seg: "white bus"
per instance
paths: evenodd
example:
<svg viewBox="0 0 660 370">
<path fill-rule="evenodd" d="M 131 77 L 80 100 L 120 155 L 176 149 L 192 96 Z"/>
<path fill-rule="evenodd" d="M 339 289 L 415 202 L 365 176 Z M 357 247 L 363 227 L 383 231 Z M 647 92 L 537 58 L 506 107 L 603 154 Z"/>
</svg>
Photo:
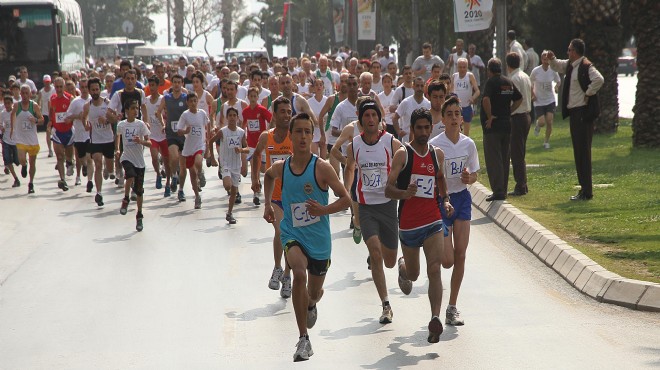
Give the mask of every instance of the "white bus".
<svg viewBox="0 0 660 370">
<path fill-rule="evenodd" d="M 185 55 L 183 51 L 178 46 L 138 46 L 134 48 L 134 64 L 143 63 L 148 67 L 153 66 L 155 60 L 166 63 L 171 64 L 176 62 L 180 56 Z"/>
<path fill-rule="evenodd" d="M 111 61 L 117 56 L 127 59 L 132 59 L 134 55 L 134 50 L 136 46 L 141 46 L 145 45 L 145 41 L 136 39 L 128 39 L 124 37 L 97 37 L 94 42 L 94 47 L 90 54 L 97 59 L 104 58 L 109 61 Z"/>
</svg>

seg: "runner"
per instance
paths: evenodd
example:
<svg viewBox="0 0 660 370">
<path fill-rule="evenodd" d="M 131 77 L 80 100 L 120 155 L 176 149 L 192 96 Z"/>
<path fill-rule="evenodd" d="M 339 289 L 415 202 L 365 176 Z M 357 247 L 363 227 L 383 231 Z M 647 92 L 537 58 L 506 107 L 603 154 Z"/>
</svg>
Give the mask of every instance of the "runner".
<svg viewBox="0 0 660 370">
<path fill-rule="evenodd" d="M 64 191 L 68 191 L 68 186 L 66 182 L 64 165 L 66 159 L 66 176 L 73 176 L 73 126 L 72 122 L 66 123 L 67 110 L 74 97 L 68 93 L 64 91 L 65 82 L 63 78 L 59 77 L 54 80 L 55 94 L 49 99 L 49 115 L 52 120 L 52 127 L 53 129 L 51 139 L 57 160 L 56 168 L 59 174 L 58 188 Z"/>
<path fill-rule="evenodd" d="M 392 76 L 386 73 L 381 76 L 383 91 L 378 94 L 379 99 L 385 112 L 384 118 L 386 125 L 386 131 L 394 135 L 396 134 L 394 130 L 393 124 L 392 120 L 395 109 L 395 107 L 393 112 L 392 108 L 397 105 L 393 99 L 394 95 L 393 85 L 393 81 Z"/>
<path fill-rule="evenodd" d="M 464 276 L 466 251 L 469 242 L 471 212 L 471 195 L 466 186 L 477 181 L 477 173 L 480 168 L 476 146 L 472 139 L 460 133 L 460 128 L 462 117 L 460 103 L 456 97 L 450 97 L 443 105 L 442 110 L 444 122 L 446 126 L 445 132 L 430 141 L 431 146 L 442 149 L 445 157 L 444 168 L 450 202 L 454 209 L 453 213 L 445 213 L 446 209 L 441 208 L 443 221 L 449 232 L 444 238 L 444 249 L 442 257 L 442 266 L 447 269 L 453 266 L 449 304 L 446 311 L 446 324 L 455 326 L 465 324 L 456 307 L 459 290 Z"/>
<path fill-rule="evenodd" d="M 445 101 L 447 94 L 447 88 L 445 84 L 435 80 L 428 85 L 428 93 L 431 106 L 430 112 L 432 117 L 432 131 L 429 140 L 441 134 L 445 130 L 445 126 L 442 120 L 442 107 Z"/>
<path fill-rule="evenodd" d="M 175 75 L 171 78 L 172 84 L 172 91 L 165 94 L 156 113 L 156 118 L 160 118 L 162 123 L 162 114 L 165 109 L 168 121 L 165 125 L 165 132 L 169 154 L 169 167 L 171 178 L 171 183 L 167 181 L 165 186 L 169 188 L 172 192 L 177 191 L 177 187 L 179 182 L 179 177 L 177 173 L 179 164 L 179 157 L 180 153 L 183 149 L 185 140 L 183 137 L 178 135 L 177 130 L 178 121 L 181 115 L 186 109 L 187 94 L 182 91 L 183 78 L 179 75 Z M 185 201 L 185 195 L 180 193 L 179 201 Z M 169 193 L 166 188 L 164 197 L 167 197 Z"/>
<path fill-rule="evenodd" d="M 149 137 L 150 132 L 146 123 L 137 118 L 142 104 L 136 100 L 129 100 L 124 103 L 123 110 L 126 115 L 126 119 L 118 123 L 115 145 L 115 156 L 119 158 L 124 169 L 125 176 L 126 180 L 124 186 L 124 197 L 121 204 L 120 214 L 126 215 L 129 202 L 129 195 L 132 188 L 136 194 L 137 211 L 136 216 L 136 230 L 140 233 L 143 229 L 143 215 L 142 210 L 144 187 L 145 164 L 143 151 L 145 146 L 150 148 L 151 144 Z M 120 146 L 123 142 L 123 151 L 120 151 Z"/>
<path fill-rule="evenodd" d="M 96 190 L 95 201 L 99 207 L 104 205 L 102 194 L 102 184 L 104 179 L 108 179 L 110 173 L 114 173 L 114 135 L 111 124 L 107 117 L 107 113 L 109 102 L 108 98 L 101 98 L 101 87 L 99 78 L 93 78 L 88 81 L 88 87 L 91 97 L 91 101 L 87 103 L 85 108 L 88 113 L 87 119 L 82 119 L 91 131 L 90 138 L 90 152 L 95 165 L 94 179 Z"/>
<path fill-rule="evenodd" d="M 333 96 L 329 96 L 321 112 L 318 116 L 321 117 L 327 117 L 324 125 L 324 129 L 326 136 L 327 159 L 329 159 L 330 163 L 335 169 L 336 173 L 339 174 L 339 162 L 329 154 L 337 139 L 338 138 L 332 135 L 332 130 L 331 121 L 337 106 L 344 100 L 345 100 L 348 94 L 348 88 L 347 84 L 349 75 L 348 73 L 341 73 L 340 79 L 339 90 Z"/>
<path fill-rule="evenodd" d="M 399 199 L 399 239 L 401 243 L 403 256 L 398 260 L 399 278 L 399 286 L 404 294 L 409 295 L 412 289 L 412 282 L 418 279 L 420 272 L 420 248 L 423 248 L 425 254 L 429 284 L 428 292 L 432 318 L 428 325 L 429 332 L 428 342 L 437 343 L 443 330 L 439 317 L 442 300 L 442 286 L 440 268 L 443 249 L 443 241 L 442 237 L 443 225 L 439 208 L 444 208 L 447 214 L 453 214 L 453 210 L 448 198 L 443 167 L 438 164 L 444 163 L 443 151 L 427 143 L 431 132 L 432 115 L 428 109 L 420 108 L 412 112 L 411 121 L 411 129 L 415 132 L 414 140 L 400 148 L 395 154 L 392 164 L 392 169 L 388 177 L 385 195 L 392 199 Z M 440 206 L 437 199 L 439 196 L 442 200 Z"/>
<path fill-rule="evenodd" d="M 170 167 L 168 163 L 169 157 L 169 153 L 162 116 L 157 116 L 156 113 L 162 102 L 163 97 L 159 92 L 160 78 L 153 74 L 148 80 L 148 88 L 150 93 L 149 97 L 145 100 L 147 111 L 151 125 L 150 132 L 150 138 L 151 142 L 150 151 L 152 161 L 152 165 L 156 174 L 156 189 L 162 189 L 162 176 L 164 171 L 166 179 L 166 184 L 170 184 L 171 174 Z M 172 193 L 168 185 L 163 196 L 168 197 Z M 161 163 L 158 156 L 164 162 L 163 170 L 161 170 Z"/>
<path fill-rule="evenodd" d="M 269 123 L 272 119 L 272 113 L 263 106 L 257 103 L 259 100 L 259 89 L 256 85 L 249 88 L 248 94 L 249 106 L 243 110 L 243 128 L 247 133 L 247 138 L 248 154 L 246 160 L 250 162 L 251 170 L 253 174 L 256 169 L 252 165 L 251 161 L 260 136 L 262 132 L 266 131 Z M 255 192 L 253 195 L 253 203 L 258 206 L 260 203 L 259 193 Z M 237 191 L 238 182 L 235 184 Z M 224 175 L 223 178 L 224 183 Z"/>
<path fill-rule="evenodd" d="M 293 153 L 288 159 L 274 163 L 266 172 L 264 181 L 265 195 L 264 219 L 271 224 L 279 222 L 275 210 L 280 207 L 272 207 L 272 197 L 278 179 L 283 184 L 281 205 L 284 213 L 281 223 L 281 233 L 280 242 L 284 247 L 287 264 L 294 271 L 294 285 L 293 305 L 300 336 L 293 357 L 294 362 L 309 360 L 313 352 L 307 329 L 311 329 L 316 323 L 318 316 L 317 305 L 323 294 L 323 285 L 327 271 L 331 263 L 331 239 L 329 215 L 345 209 L 349 204 L 349 196 L 330 165 L 311 153 L 310 146 L 313 134 L 314 123 L 310 116 L 302 113 L 291 119 L 290 134 L 293 145 Z M 328 191 L 330 187 L 339 198 L 330 205 L 328 199 Z"/>
<path fill-rule="evenodd" d="M 430 102 L 424 96 L 424 81 L 421 77 L 416 77 L 413 84 L 414 94 L 401 102 L 397 108 L 393 120 L 393 126 L 398 135 L 399 139 L 403 142 L 407 142 L 412 139 L 410 129 L 410 118 L 413 111 L 419 108 L 423 108 L 430 109 Z M 398 123 L 400 119 L 402 123 Z"/>
<path fill-rule="evenodd" d="M 37 125 L 43 124 L 44 120 L 39 105 L 30 99 L 31 93 L 31 89 L 27 84 L 20 87 L 20 93 L 21 101 L 14 104 L 11 117 L 11 121 L 10 138 L 15 140 L 18 154 L 19 162 L 21 166 L 21 177 L 26 178 L 28 174 L 27 161 L 26 156 L 29 156 L 29 171 L 30 179 L 28 185 L 28 194 L 34 193 L 34 178 L 36 171 L 36 159 L 40 149 L 37 133 Z"/>
<path fill-rule="evenodd" d="M 315 79 L 310 91 L 313 95 L 308 98 L 308 104 L 316 118 L 317 124 L 314 129 L 311 147 L 312 153 L 318 155 L 322 158 L 327 158 L 327 148 L 325 144 L 326 138 L 324 127 L 324 117 L 321 117 L 320 114 L 328 99 L 328 97 L 324 95 L 324 82 L 320 79 Z"/>
<path fill-rule="evenodd" d="M 397 201 L 386 198 L 384 194 L 385 182 L 390 170 L 393 153 L 401 147 L 401 143 L 390 134 L 380 128 L 381 116 L 377 105 L 373 102 L 366 102 L 359 107 L 358 119 L 364 130 L 360 136 L 354 138 L 347 148 L 347 162 L 344 172 L 344 185 L 348 188 L 352 184 L 356 165 L 358 170 L 358 181 L 356 189 L 357 198 L 359 203 L 359 219 L 365 242 L 369 251 L 369 259 L 372 277 L 382 304 L 382 313 L 379 320 L 381 324 L 392 323 L 393 314 L 388 295 L 383 265 L 383 261 L 387 268 L 393 268 L 396 263 L 398 244 L 397 238 L 398 230 L 396 206 Z"/>
<path fill-rule="evenodd" d="M 210 127 L 210 121 L 206 112 L 202 110 L 197 110 L 198 98 L 196 93 L 192 92 L 187 95 L 188 110 L 182 113 L 178 121 L 177 128 L 178 135 L 182 136 L 186 136 L 184 145 L 179 159 L 180 179 L 178 195 L 179 201 L 185 201 L 185 197 L 183 189 L 185 182 L 186 174 L 186 170 L 190 168 L 190 178 L 195 197 L 194 209 L 200 209 L 202 201 L 199 193 L 200 187 L 198 178 L 201 172 L 203 157 L 206 145 L 207 132 Z"/>
<path fill-rule="evenodd" d="M 474 114 L 472 106 L 477 100 L 480 94 L 480 90 L 474 75 L 468 71 L 468 59 L 462 57 L 457 60 L 456 65 L 457 72 L 452 75 L 452 83 L 451 81 L 452 90 L 458 97 L 462 107 L 463 121 L 463 133 L 467 136 L 469 136 L 471 121 Z"/>
<path fill-rule="evenodd" d="M 292 144 L 289 135 L 289 125 L 291 117 L 291 103 L 286 97 L 279 97 L 273 103 L 274 114 L 273 119 L 274 128 L 264 132 L 260 136 L 252 158 L 252 190 L 258 193 L 261 189 L 261 184 L 259 177 L 262 151 L 265 151 L 267 168 L 277 161 L 288 158 L 292 152 Z M 281 263 L 283 251 L 280 235 L 280 222 L 283 217 L 283 210 L 281 192 L 281 182 L 278 178 L 275 182 L 275 188 L 270 199 L 279 207 L 275 207 L 273 227 L 276 231 L 273 240 L 274 268 L 267 287 L 273 290 L 278 290 L 282 282 L 280 294 L 283 298 L 291 297 L 291 282 L 289 265 L 285 263 L 284 270 Z"/>
<path fill-rule="evenodd" d="M 330 97 L 335 91 L 335 86 L 339 84 L 340 80 L 340 75 L 337 71 L 333 71 L 329 68 L 327 56 L 323 55 L 319 59 L 318 67 L 315 72 L 315 78 L 323 81 L 324 86 L 323 95 Z"/>
<path fill-rule="evenodd" d="M 46 141 L 49 153 L 48 154 L 49 158 L 54 156 L 52 148 L 51 138 L 52 132 L 52 128 L 49 115 L 49 103 L 51 96 L 55 95 L 55 90 L 51 84 L 51 76 L 46 74 L 42 79 L 44 87 L 38 91 L 37 101 L 42 110 L 42 115 L 44 118 L 44 124 L 47 126 L 46 131 Z"/>
<path fill-rule="evenodd" d="M 14 166 L 19 166 L 18 153 L 15 140 L 12 136 L 11 130 L 12 124 L 13 99 L 11 95 L 5 94 L 3 97 L 3 102 L 2 111 L 0 111 L 0 129 L 2 133 L 0 137 L 2 141 L 3 159 L 5 169 L 5 174 L 11 173 L 14 180 L 12 188 L 20 187 L 20 181 L 15 171 Z"/>
<path fill-rule="evenodd" d="M 86 125 L 83 121 L 88 115 L 88 111 L 89 107 L 87 103 L 91 100 L 89 95 L 88 82 L 87 78 L 80 79 L 80 87 L 81 95 L 72 100 L 66 113 L 66 123 L 73 123 L 73 138 L 76 161 L 76 176 L 75 185 L 81 185 L 81 173 L 88 178 L 86 186 L 86 190 L 89 194 L 93 189 L 93 163 L 89 149 L 90 139 L 90 133 Z"/>
<path fill-rule="evenodd" d="M 219 140 L 221 141 L 219 157 L 220 157 L 220 166 L 222 173 L 222 179 L 225 190 L 230 193 L 228 209 L 226 219 L 229 224 L 236 224 L 236 220 L 233 216 L 233 209 L 238 192 L 238 186 L 240 182 L 241 168 L 242 164 L 241 153 L 245 153 L 250 151 L 247 144 L 245 132 L 242 128 L 238 127 L 238 112 L 235 108 L 231 107 L 227 111 L 227 126 L 221 128 L 211 139 L 212 141 Z M 252 87 L 248 95 L 252 95 L 252 99 L 256 102 L 258 92 L 257 88 Z M 256 205 L 258 205 L 258 198 L 255 192 Z M 269 113 L 264 107 L 259 105 L 262 108 Z"/>
</svg>

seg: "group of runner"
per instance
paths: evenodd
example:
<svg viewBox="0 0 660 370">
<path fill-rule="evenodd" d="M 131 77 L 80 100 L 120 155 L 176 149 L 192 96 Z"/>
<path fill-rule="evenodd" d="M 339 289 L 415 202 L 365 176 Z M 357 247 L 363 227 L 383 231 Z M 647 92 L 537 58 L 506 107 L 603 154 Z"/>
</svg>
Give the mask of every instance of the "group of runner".
<svg viewBox="0 0 660 370">
<path fill-rule="evenodd" d="M 196 209 L 202 208 L 201 192 L 206 183 L 204 167 L 215 167 L 229 196 L 226 221 L 234 225 L 233 206 L 242 202 L 238 184 L 250 173 L 254 206 L 264 203 L 264 218 L 274 226 L 273 250 L 274 266 L 267 286 L 286 298 L 292 297 L 300 335 L 293 361 L 307 360 L 313 353 L 308 333 L 318 318 L 317 304 L 323 295 L 323 282 L 331 261 L 330 215 L 351 207 L 354 243 L 366 242 L 369 266 L 382 307 L 379 323 L 392 323 L 394 315 L 386 284 L 385 269 L 397 266 L 399 287 L 407 295 L 420 274 L 420 248 L 425 252 L 431 313 L 428 342 L 437 343 L 443 330 L 440 314 L 442 299 L 440 267 L 453 268 L 449 304 L 445 313 L 445 325 L 464 325 L 456 304 L 463 276 L 470 229 L 471 201 L 467 186 L 476 181 L 479 167 L 475 143 L 466 135 L 466 116 L 479 92 L 463 58 L 457 58 L 454 76 L 436 72 L 445 65 L 430 65 L 428 78 L 407 65 L 398 77 L 396 64 L 376 55 L 371 61 L 321 55 L 281 66 L 262 58 L 244 68 L 248 78 L 243 82 L 233 66 L 237 61 L 216 65 L 214 78 L 191 63 L 184 77 L 177 72 L 166 77 L 164 64 L 156 64 L 144 87 L 138 80 L 139 73 L 125 60 L 118 69 L 116 81 L 94 73 L 80 78 L 73 94 L 64 91 L 65 79 L 61 76 L 54 78 L 54 91 L 43 110 L 43 90 L 36 94 L 25 84 L 20 86 L 20 99 L 5 94 L 2 117 L 5 169 L 14 176 L 16 188 L 21 185 L 13 167 L 20 165 L 22 178 L 30 175 L 28 191 L 33 194 L 36 157 L 40 150 L 36 125 L 48 124 L 57 161 L 58 187 L 66 192 L 69 188 L 66 179 L 76 168 L 76 185 L 81 185 L 81 176 L 87 177 L 86 192 L 96 191 L 94 199 L 98 207 L 104 206 L 102 188 L 105 180 L 112 180 L 125 191 L 119 211 L 124 216 L 131 201 L 137 202 L 136 230 L 143 231 L 142 201 L 145 188 L 163 189 L 164 198 L 176 191 L 178 202 L 186 201 L 184 187 L 188 170 Z M 145 186 L 145 146 L 150 151 L 155 179 Z M 380 73 L 385 62 L 388 73 Z M 330 188 L 336 198 L 331 203 Z"/>
</svg>

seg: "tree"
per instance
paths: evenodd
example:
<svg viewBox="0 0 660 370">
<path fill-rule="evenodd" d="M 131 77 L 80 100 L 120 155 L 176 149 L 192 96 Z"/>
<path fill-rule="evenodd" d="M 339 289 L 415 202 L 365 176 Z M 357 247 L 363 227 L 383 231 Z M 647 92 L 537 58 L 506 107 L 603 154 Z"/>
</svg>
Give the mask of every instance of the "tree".
<svg viewBox="0 0 660 370">
<path fill-rule="evenodd" d="M 200 37 L 208 36 L 210 33 L 218 31 L 222 28 L 223 13 L 218 11 L 221 7 L 222 0 L 187 0 L 185 4 L 185 16 L 183 20 L 183 42 L 185 46 L 192 47 L 193 42 Z"/>
<path fill-rule="evenodd" d="M 78 0 L 81 9 L 85 31 L 89 31 L 90 27 L 94 28 L 96 37 L 124 36 L 121 26 L 124 20 L 129 20 L 134 24 L 134 29 L 130 37 L 140 39 L 147 41 L 155 41 L 157 37 L 153 20 L 149 18 L 149 14 L 161 12 L 162 3 L 157 0 L 124 0 L 120 1 L 94 0 Z"/>
<path fill-rule="evenodd" d="M 174 34 L 174 41 L 177 46 L 184 46 L 184 19 L 186 12 L 184 2 L 184 0 L 173 0 L 173 5 L 172 12 L 173 16 Z"/>
<path fill-rule="evenodd" d="M 604 84 L 598 93 L 601 110 L 600 116 L 595 122 L 595 133 L 609 133 L 616 132 L 619 118 L 617 61 L 621 48 L 621 0 L 571 0 L 571 18 L 576 32 L 576 36 L 584 40 L 586 45 L 586 55 L 603 76 Z"/>
<path fill-rule="evenodd" d="M 658 84 L 660 77 L 660 24 L 658 20 L 660 16 L 660 2 L 649 0 L 635 0 L 630 2 L 630 10 L 633 21 L 633 30 L 637 43 L 637 52 L 638 80 L 635 103 L 633 110 L 634 114 L 632 125 L 633 135 L 633 147 L 660 147 L 660 104 L 658 104 L 658 98 L 660 91 Z"/>
</svg>

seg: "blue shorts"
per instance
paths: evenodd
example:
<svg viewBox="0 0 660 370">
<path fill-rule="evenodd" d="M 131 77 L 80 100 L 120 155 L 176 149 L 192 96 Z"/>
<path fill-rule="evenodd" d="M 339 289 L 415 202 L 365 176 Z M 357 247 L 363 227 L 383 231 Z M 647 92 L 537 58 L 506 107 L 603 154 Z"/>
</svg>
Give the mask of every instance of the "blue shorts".
<svg viewBox="0 0 660 370">
<path fill-rule="evenodd" d="M 452 226 L 456 219 L 471 221 L 471 196 L 470 192 L 466 189 L 463 190 L 459 192 L 450 194 L 450 202 L 454 209 L 454 213 L 451 218 L 447 217 L 446 213 L 445 208 L 441 206 L 440 209 L 443 221 L 446 226 Z"/>
<path fill-rule="evenodd" d="M 399 230 L 399 239 L 402 245 L 409 247 L 422 247 L 425 240 L 435 234 L 444 230 L 443 221 L 439 221 L 413 230 Z"/>
<path fill-rule="evenodd" d="M 271 200 L 271 203 L 276 205 L 281 209 L 283 210 L 283 204 L 281 200 Z"/>
<path fill-rule="evenodd" d="M 3 142 L 2 144 L 3 156 L 3 161 L 5 166 L 14 165 L 18 166 L 19 164 L 17 147 L 14 145 Z"/>
<path fill-rule="evenodd" d="M 51 141 L 64 146 L 69 146 L 73 145 L 73 131 L 71 130 L 66 132 L 62 132 L 55 130 L 52 132 Z"/>
<path fill-rule="evenodd" d="M 461 112 L 463 119 L 464 122 L 470 123 L 473 117 L 474 113 L 473 109 L 471 105 L 464 107 L 461 108 Z"/>
</svg>

